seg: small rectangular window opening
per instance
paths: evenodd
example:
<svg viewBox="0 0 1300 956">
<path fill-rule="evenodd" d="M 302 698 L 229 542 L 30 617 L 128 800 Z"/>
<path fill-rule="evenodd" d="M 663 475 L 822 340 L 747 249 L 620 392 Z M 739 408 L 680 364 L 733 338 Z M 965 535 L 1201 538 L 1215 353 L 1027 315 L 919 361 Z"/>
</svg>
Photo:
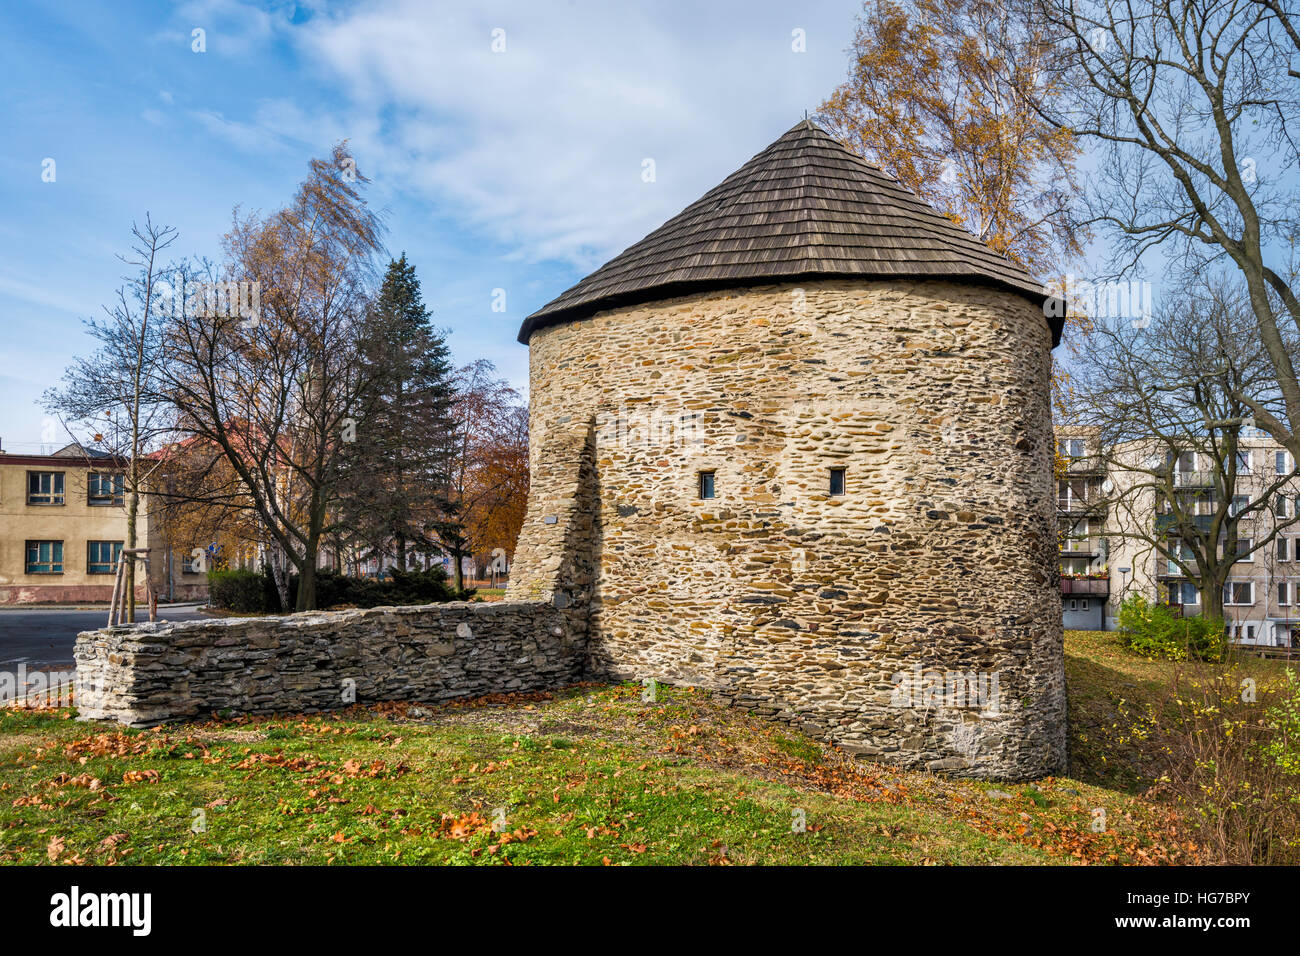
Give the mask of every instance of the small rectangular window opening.
<svg viewBox="0 0 1300 956">
<path fill-rule="evenodd" d="M 830 468 L 829 493 L 832 496 L 840 496 L 845 494 L 845 488 L 846 468 L 842 467 Z"/>
<path fill-rule="evenodd" d="M 712 471 L 701 471 L 698 476 L 699 480 L 699 499 L 711 499 L 715 498 L 715 473 Z"/>
<path fill-rule="evenodd" d="M 119 541 L 88 541 L 87 574 L 110 574 L 115 572 L 117 562 L 121 552 L 123 543 Z"/>
<path fill-rule="evenodd" d="M 63 574 L 63 541 L 27 541 L 25 570 L 26 574 Z"/>
<path fill-rule="evenodd" d="M 60 505 L 64 504 L 64 472 L 28 472 L 28 491 L 27 504 Z"/>
</svg>

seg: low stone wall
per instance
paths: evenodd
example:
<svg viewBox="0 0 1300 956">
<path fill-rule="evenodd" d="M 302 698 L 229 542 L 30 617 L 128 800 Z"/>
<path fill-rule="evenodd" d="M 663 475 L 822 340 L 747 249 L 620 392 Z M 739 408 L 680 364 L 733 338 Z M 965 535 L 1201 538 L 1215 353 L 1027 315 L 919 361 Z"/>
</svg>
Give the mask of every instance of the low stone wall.
<svg viewBox="0 0 1300 956">
<path fill-rule="evenodd" d="M 200 717 L 225 709 L 239 713 L 316 712 L 339 708 L 354 701 L 413 700 L 433 702 L 491 693 L 540 690 L 578 681 L 583 667 L 583 640 L 572 633 L 561 610 L 542 602 L 461 603 L 334 612 L 310 612 L 283 617 L 223 619 L 123 626 L 79 634 L 76 646 L 78 709 L 84 719 L 109 719 L 136 726 Z"/>
<path fill-rule="evenodd" d="M 139 726 L 205 716 L 212 712 L 258 713 L 327 711 L 357 701 L 400 700 L 437 701 L 495 693 L 552 689 L 584 677 L 594 534 L 592 422 L 576 421 L 554 431 L 546 466 L 534 473 L 527 517 L 518 550 L 528 558 L 510 586 L 510 600 L 296 614 L 286 617 L 236 618 L 123 626 L 79 634 L 75 649 L 79 716 Z"/>
</svg>

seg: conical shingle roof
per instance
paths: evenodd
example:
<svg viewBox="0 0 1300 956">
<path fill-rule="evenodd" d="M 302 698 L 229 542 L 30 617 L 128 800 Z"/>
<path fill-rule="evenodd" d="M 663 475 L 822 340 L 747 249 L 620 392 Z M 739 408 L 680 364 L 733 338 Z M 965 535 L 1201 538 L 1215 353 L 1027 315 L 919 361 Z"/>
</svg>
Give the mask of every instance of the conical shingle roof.
<svg viewBox="0 0 1300 956">
<path fill-rule="evenodd" d="M 700 291 L 806 278 L 934 278 L 986 283 L 1019 292 L 1039 305 L 1048 295 L 1037 280 L 899 185 L 896 181 L 837 142 L 813 122 L 805 119 L 686 209 L 524 320 L 518 339 L 525 344 L 535 329 L 581 318 L 609 308 Z M 1061 319 L 1052 319 L 1053 341 L 1059 341 Z"/>
</svg>

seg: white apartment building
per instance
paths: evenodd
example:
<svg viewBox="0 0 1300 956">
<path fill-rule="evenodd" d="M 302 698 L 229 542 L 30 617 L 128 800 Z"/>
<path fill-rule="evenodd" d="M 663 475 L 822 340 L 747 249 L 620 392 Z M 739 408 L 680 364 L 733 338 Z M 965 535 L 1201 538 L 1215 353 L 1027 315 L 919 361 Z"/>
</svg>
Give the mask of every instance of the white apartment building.
<svg viewBox="0 0 1300 956">
<path fill-rule="evenodd" d="M 1058 481 L 1058 517 L 1061 535 L 1060 562 L 1064 623 L 1067 628 L 1114 629 L 1120 604 L 1127 595 L 1137 592 L 1152 600 L 1164 600 L 1190 615 L 1200 613 L 1200 597 L 1192 582 L 1184 577 L 1176 563 L 1162 556 L 1150 543 L 1122 535 L 1127 529 L 1159 527 L 1162 517 L 1154 490 L 1144 490 L 1121 497 L 1126 472 L 1099 456 L 1094 433 L 1086 429 L 1057 429 L 1058 451 L 1064 460 L 1064 473 Z M 1296 461 L 1270 437 L 1255 428 L 1241 432 L 1235 507 L 1241 509 L 1262 496 L 1272 483 L 1284 481 L 1265 508 L 1242 519 L 1238 527 L 1238 551 L 1244 555 L 1235 565 L 1224 592 L 1224 614 L 1231 638 L 1241 643 L 1300 647 L 1300 522 L 1295 522 L 1300 506 L 1300 479 L 1295 478 Z M 1205 456 L 1186 451 L 1174 462 L 1174 489 L 1185 489 L 1190 495 L 1205 494 L 1214 488 L 1212 464 Z M 1276 540 L 1250 554 L 1243 553 L 1282 524 Z M 1196 513 L 1204 512 L 1207 526 L 1214 506 L 1202 501 L 1195 506 Z M 1142 449 L 1135 447 L 1111 458 L 1140 455 Z"/>
</svg>

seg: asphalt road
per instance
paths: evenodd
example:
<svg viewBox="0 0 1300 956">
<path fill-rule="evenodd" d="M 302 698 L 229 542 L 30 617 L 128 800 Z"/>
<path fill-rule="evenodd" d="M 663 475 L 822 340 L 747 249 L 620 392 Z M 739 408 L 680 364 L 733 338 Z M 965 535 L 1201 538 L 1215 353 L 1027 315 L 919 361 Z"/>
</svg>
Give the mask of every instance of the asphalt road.
<svg viewBox="0 0 1300 956">
<path fill-rule="evenodd" d="M 0 671 L 14 671 L 21 662 L 29 670 L 50 668 L 69 669 L 74 665 L 73 650 L 78 632 L 105 627 L 108 609 L 91 610 L 49 609 L 0 609 Z M 159 607 L 158 618 L 172 621 L 197 619 L 205 616 L 193 605 L 177 607 Z M 138 617 L 148 621 L 147 608 Z"/>
</svg>

